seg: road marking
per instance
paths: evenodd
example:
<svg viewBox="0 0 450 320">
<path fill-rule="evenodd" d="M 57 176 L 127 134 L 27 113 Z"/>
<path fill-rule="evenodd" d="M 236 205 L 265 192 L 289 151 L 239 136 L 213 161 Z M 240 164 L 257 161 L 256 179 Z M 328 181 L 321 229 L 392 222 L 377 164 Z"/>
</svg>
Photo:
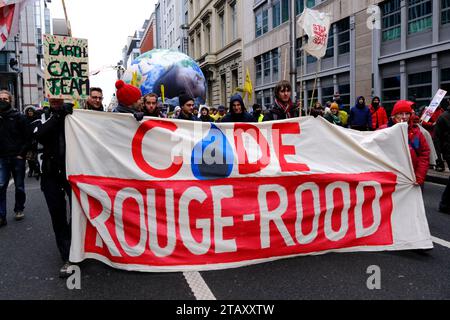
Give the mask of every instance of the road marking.
<svg viewBox="0 0 450 320">
<path fill-rule="evenodd" d="M 432 241 L 440 245 L 445 247 L 450 248 L 450 242 L 437 238 L 432 236 Z"/>
<path fill-rule="evenodd" d="M 199 272 L 184 272 L 183 274 L 197 300 L 217 300 L 216 298 L 211 291 L 202 277 Z"/>
</svg>

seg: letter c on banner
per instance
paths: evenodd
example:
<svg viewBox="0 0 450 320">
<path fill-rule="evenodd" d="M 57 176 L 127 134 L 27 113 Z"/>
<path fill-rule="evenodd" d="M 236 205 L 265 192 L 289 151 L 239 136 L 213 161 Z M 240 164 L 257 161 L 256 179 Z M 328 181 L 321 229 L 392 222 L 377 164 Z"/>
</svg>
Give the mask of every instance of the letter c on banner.
<svg viewBox="0 0 450 320">
<path fill-rule="evenodd" d="M 158 169 L 154 168 L 148 164 L 143 155 L 142 150 L 143 139 L 146 134 L 154 128 L 160 128 L 175 132 L 178 128 L 176 124 L 170 122 L 162 121 L 150 120 L 143 123 L 138 129 L 133 139 L 132 144 L 132 151 L 133 157 L 136 163 L 141 170 L 150 175 L 157 178 L 169 178 L 173 176 L 182 168 L 183 160 L 181 156 L 174 157 L 174 161 L 170 167 L 166 169 Z"/>
</svg>

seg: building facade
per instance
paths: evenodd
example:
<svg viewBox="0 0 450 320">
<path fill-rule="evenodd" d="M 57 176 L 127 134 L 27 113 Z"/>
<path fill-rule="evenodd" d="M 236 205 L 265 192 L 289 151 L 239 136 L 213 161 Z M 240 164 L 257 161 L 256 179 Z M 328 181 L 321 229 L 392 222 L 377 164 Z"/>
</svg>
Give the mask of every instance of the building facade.
<svg viewBox="0 0 450 320">
<path fill-rule="evenodd" d="M 242 63 L 242 51 L 243 47 L 242 38 L 244 33 L 248 31 L 244 27 L 243 22 L 245 15 L 244 8 L 244 4 L 250 1 L 236 0 L 199 0 L 197 1 L 189 0 L 188 21 L 189 19 L 189 55 L 197 61 L 205 76 L 207 81 L 208 90 L 207 95 L 207 105 L 212 106 L 227 105 L 231 95 L 237 92 L 236 89 L 242 85 L 242 80 L 244 67 Z"/>
<path fill-rule="evenodd" d="M 158 48 L 171 49 L 177 50 L 183 53 L 183 44 L 184 30 L 182 29 L 182 25 L 186 24 L 187 15 L 186 6 L 188 0 L 159 0 L 157 6 L 156 11 L 158 15 L 158 22 L 160 23 L 160 27 L 158 31 Z"/>
<path fill-rule="evenodd" d="M 43 61 L 44 57 L 43 40 L 43 34 L 52 32 L 50 16 L 50 12 L 47 6 L 47 0 L 36 0 L 25 7 L 20 17 L 19 35 L 16 37 L 11 37 L 5 47 L 0 53 L 0 87 L 13 93 L 17 107 L 23 110 L 25 106 L 30 105 L 39 106 L 44 99 L 44 80 Z"/>
<path fill-rule="evenodd" d="M 450 55 L 450 35 L 447 31 L 450 26 L 450 0 L 388 0 L 384 1 L 368 0 L 296 0 L 296 19 L 306 6 L 330 14 L 332 21 L 326 54 L 320 61 L 306 54 L 301 48 L 306 39 L 301 29 L 297 28 L 297 53 L 296 57 L 297 73 L 297 97 L 309 106 L 314 92 L 314 99 L 323 103 L 332 100 L 334 94 L 338 92 L 347 108 L 355 104 L 357 96 L 365 96 L 368 104 L 373 96 L 380 96 L 384 105 L 390 110 L 395 102 L 400 99 L 415 99 L 419 105 L 428 105 L 438 88 L 450 89 L 449 63 Z M 244 15 L 254 17 L 244 20 L 243 49 L 243 63 L 250 67 L 255 90 L 255 101 L 267 107 L 273 103 L 273 88 L 280 79 L 289 79 L 290 58 L 289 23 L 289 0 L 256 0 L 245 2 Z"/>
<path fill-rule="evenodd" d="M 140 44 L 140 53 L 142 54 L 149 51 L 153 50 L 156 46 L 156 16 L 153 12 L 149 20 L 147 27 L 144 32 L 143 37 Z"/>
</svg>

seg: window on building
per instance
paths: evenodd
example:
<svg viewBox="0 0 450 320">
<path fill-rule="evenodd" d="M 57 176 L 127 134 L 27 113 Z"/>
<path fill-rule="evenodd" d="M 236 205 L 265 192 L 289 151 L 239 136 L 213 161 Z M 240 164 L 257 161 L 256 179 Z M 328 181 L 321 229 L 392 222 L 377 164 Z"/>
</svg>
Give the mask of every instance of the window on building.
<svg viewBox="0 0 450 320">
<path fill-rule="evenodd" d="M 313 8 L 316 4 L 316 0 L 307 0 L 306 2 L 307 8 Z"/>
<path fill-rule="evenodd" d="M 271 51 L 272 58 L 272 81 L 275 82 L 279 80 L 279 57 L 278 48 Z"/>
<path fill-rule="evenodd" d="M 338 87 L 338 91 L 340 95 L 340 97 L 344 106 L 344 110 L 349 112 L 351 103 L 350 100 L 350 85 L 351 84 L 343 82 L 345 83 L 340 83 Z"/>
<path fill-rule="evenodd" d="M 255 57 L 256 82 L 256 86 L 271 84 L 271 83 L 279 81 L 279 71 L 280 67 L 279 54 L 279 50 L 278 48 L 271 51 L 267 52 L 262 55 Z"/>
<path fill-rule="evenodd" d="M 206 50 L 208 54 L 211 53 L 211 29 L 210 25 L 207 25 L 205 30 L 206 34 L 205 35 L 206 39 L 205 40 Z"/>
<path fill-rule="evenodd" d="M 338 35 L 338 54 L 342 54 L 350 52 L 350 20 L 351 19 L 347 18 L 336 23 Z"/>
<path fill-rule="evenodd" d="M 255 58 L 255 62 L 256 78 L 256 84 L 257 86 L 262 85 L 262 58 L 263 57 L 259 56 Z"/>
<path fill-rule="evenodd" d="M 219 15 L 219 29 L 221 32 L 220 40 L 221 48 L 225 47 L 225 42 L 226 44 L 225 37 L 225 22 L 224 15 L 223 13 Z"/>
<path fill-rule="evenodd" d="M 441 73 L 440 80 L 441 78 L 440 84 L 440 88 L 446 91 L 447 91 L 447 98 L 450 97 L 450 68 L 443 68 L 445 69 L 441 69 Z"/>
<path fill-rule="evenodd" d="M 282 23 L 283 23 L 289 20 L 290 13 L 289 15 L 290 0 L 282 0 L 281 2 L 282 6 L 281 11 L 281 19 Z"/>
<path fill-rule="evenodd" d="M 393 106 L 400 98 L 401 93 L 400 90 L 401 86 L 400 77 L 399 75 L 397 76 L 384 78 L 382 81 L 382 103 L 389 114 L 392 110 Z"/>
<path fill-rule="evenodd" d="M 450 0 L 441 0 L 441 22 L 442 24 L 446 24 L 450 23 Z"/>
<path fill-rule="evenodd" d="M 296 14 L 297 15 L 301 14 L 303 12 L 304 8 L 304 1 L 302 0 L 296 0 L 295 6 Z"/>
<path fill-rule="evenodd" d="M 334 86 L 332 87 L 323 87 L 322 90 L 322 100 L 325 107 L 325 103 L 328 101 L 332 102 L 333 101 L 334 91 Z"/>
<path fill-rule="evenodd" d="M 237 87 L 238 89 L 238 71 L 239 70 L 235 69 L 233 70 L 232 71 L 232 83 L 231 81 L 232 87 L 232 94 L 235 94 L 237 92 L 236 89 Z"/>
<path fill-rule="evenodd" d="M 223 105 L 227 105 L 227 101 L 226 82 L 226 74 L 222 74 L 221 77 L 221 104 Z"/>
<path fill-rule="evenodd" d="M 325 58 L 330 58 L 334 56 L 334 30 L 333 25 L 331 25 L 328 37 L 328 41 L 326 53 L 324 57 Z"/>
<path fill-rule="evenodd" d="M 429 72 L 424 72 L 412 74 L 408 74 L 408 97 L 412 98 L 414 97 L 418 106 L 428 105 L 431 99 L 432 93 L 432 71 L 427 71 Z"/>
<path fill-rule="evenodd" d="M 401 34 L 401 13 L 400 0 L 390 0 L 381 4 L 382 20 L 382 41 L 388 41 L 392 40 L 399 39 Z"/>
<path fill-rule="evenodd" d="M 303 43 L 302 42 L 302 38 L 298 38 L 297 40 L 296 47 L 296 66 L 298 67 L 302 67 L 303 63 L 303 52 L 302 47 Z"/>
<path fill-rule="evenodd" d="M 281 1 L 279 0 L 275 2 L 272 7 L 272 13 L 273 19 L 272 24 L 273 22 L 273 28 L 275 28 L 281 24 Z"/>
<path fill-rule="evenodd" d="M 7 72 L 8 67 L 7 62 L 7 54 L 4 52 L 0 52 L 0 72 Z"/>
<path fill-rule="evenodd" d="M 268 52 L 262 55 L 263 63 L 263 83 L 270 83 L 271 81 L 271 54 L 272 53 Z"/>
<path fill-rule="evenodd" d="M 255 36 L 258 37 L 268 32 L 268 10 L 266 9 L 261 9 L 255 13 Z"/>
<path fill-rule="evenodd" d="M 232 40 L 236 40 L 237 38 L 237 13 L 236 6 L 234 3 L 231 7 L 232 26 Z"/>
<path fill-rule="evenodd" d="M 408 15 L 409 19 L 408 26 L 408 33 L 411 34 L 424 31 L 432 28 L 432 0 L 408 0 Z"/>
</svg>

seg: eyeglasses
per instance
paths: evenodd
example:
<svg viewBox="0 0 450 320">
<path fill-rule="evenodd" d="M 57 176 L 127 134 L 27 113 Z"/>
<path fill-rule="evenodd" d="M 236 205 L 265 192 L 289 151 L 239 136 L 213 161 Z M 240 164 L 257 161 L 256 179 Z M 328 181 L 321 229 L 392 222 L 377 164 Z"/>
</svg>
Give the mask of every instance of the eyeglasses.
<svg viewBox="0 0 450 320">
<path fill-rule="evenodd" d="M 92 99 L 97 100 L 103 100 L 103 97 L 93 96 L 91 96 Z"/>
</svg>

